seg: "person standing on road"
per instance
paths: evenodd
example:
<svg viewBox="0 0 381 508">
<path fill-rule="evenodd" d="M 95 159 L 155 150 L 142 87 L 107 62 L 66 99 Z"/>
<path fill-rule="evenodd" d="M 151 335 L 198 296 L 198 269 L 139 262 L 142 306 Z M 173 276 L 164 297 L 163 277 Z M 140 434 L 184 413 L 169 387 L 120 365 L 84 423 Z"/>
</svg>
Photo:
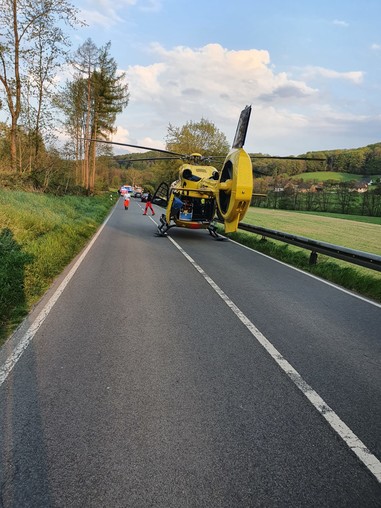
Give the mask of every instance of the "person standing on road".
<svg viewBox="0 0 381 508">
<path fill-rule="evenodd" d="M 149 191 L 146 200 L 145 211 L 144 209 L 143 215 L 147 215 L 148 208 L 149 209 L 150 209 L 153 217 L 153 215 L 155 215 L 154 209 L 153 209 L 151 201 L 152 201 L 152 195 Z"/>
<path fill-rule="evenodd" d="M 130 204 L 130 193 L 128 192 L 127 191 L 124 195 L 124 206 L 125 210 L 128 210 L 128 208 Z"/>
</svg>

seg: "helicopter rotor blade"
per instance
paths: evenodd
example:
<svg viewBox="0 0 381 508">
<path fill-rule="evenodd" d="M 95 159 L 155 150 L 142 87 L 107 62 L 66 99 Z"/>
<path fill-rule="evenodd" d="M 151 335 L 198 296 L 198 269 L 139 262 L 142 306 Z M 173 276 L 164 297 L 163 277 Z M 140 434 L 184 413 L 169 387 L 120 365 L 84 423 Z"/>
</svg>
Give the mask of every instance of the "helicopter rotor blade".
<svg viewBox="0 0 381 508">
<path fill-rule="evenodd" d="M 325 161 L 328 159 L 324 158 L 301 157 L 297 156 L 280 156 L 258 155 L 252 155 L 248 154 L 251 159 L 274 159 L 295 160 L 316 161 Z M 209 159 L 213 160 L 214 159 L 218 160 L 227 158 L 225 157 L 227 156 L 209 156 Z"/>
<path fill-rule="evenodd" d="M 157 157 L 155 158 L 145 158 L 129 159 L 125 159 L 119 160 L 121 159 L 114 159 L 118 162 L 125 163 L 131 162 L 150 161 L 170 160 L 177 160 L 181 158 L 179 157 Z"/>
<path fill-rule="evenodd" d="M 243 148 L 245 141 L 249 123 L 251 112 L 251 106 L 246 106 L 241 112 L 236 131 L 232 146 L 233 149 L 238 148 Z"/>
<path fill-rule="evenodd" d="M 147 147 L 138 145 L 123 143 L 116 142 L 105 140 L 89 138 L 85 138 L 85 140 L 94 142 L 98 142 L 102 143 L 131 147 L 146 150 L 160 152 L 160 153 L 164 153 L 176 156 L 180 158 L 187 157 L 183 154 L 181 154 L 174 152 L 173 152 L 166 150 L 151 147 Z"/>
<path fill-rule="evenodd" d="M 271 177 L 272 175 L 261 171 L 256 169 L 253 169 L 253 174 L 261 176 L 269 176 Z"/>
<path fill-rule="evenodd" d="M 320 158 L 304 157 L 282 156 L 277 156 L 257 155 L 259 156 L 253 155 L 249 155 L 251 159 L 273 159 L 294 160 L 299 161 L 297 160 L 312 161 L 325 161 L 328 159 L 324 158 Z"/>
</svg>

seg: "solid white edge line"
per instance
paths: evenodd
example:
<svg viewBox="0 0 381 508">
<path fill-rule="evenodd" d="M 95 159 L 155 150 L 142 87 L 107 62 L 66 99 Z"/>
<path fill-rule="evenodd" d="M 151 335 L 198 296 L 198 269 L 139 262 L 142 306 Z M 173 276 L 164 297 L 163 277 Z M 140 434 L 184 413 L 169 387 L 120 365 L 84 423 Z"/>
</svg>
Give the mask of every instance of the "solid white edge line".
<svg viewBox="0 0 381 508">
<path fill-rule="evenodd" d="M 338 285 L 324 279 L 315 275 L 293 266 L 286 263 L 270 256 L 254 249 L 238 242 L 229 238 L 225 237 L 225 239 L 257 254 L 272 260 L 276 262 L 301 273 L 305 275 L 315 279 L 340 291 L 350 295 L 358 299 L 362 300 L 375 306 L 381 308 L 381 304 L 362 296 L 348 290 Z"/>
<path fill-rule="evenodd" d="M 343 440 L 352 451 L 381 484 L 381 462 L 370 451 L 366 446 L 326 403 L 312 387 L 306 383 L 302 377 L 245 315 L 210 277 L 205 272 L 179 244 L 168 236 L 168 238 L 172 243 L 184 256 L 203 277 L 246 327 L 267 352 L 297 387 L 306 397 L 315 408 L 325 419 L 333 429 Z"/>
<path fill-rule="evenodd" d="M 6 360 L 3 365 L 0 366 L 0 388 L 28 346 L 36 333 L 45 320 L 51 310 L 70 281 L 78 268 L 97 239 L 113 213 L 113 210 L 103 223 L 73 266 L 63 280 L 57 289 L 37 317 L 22 337 L 20 341 Z"/>
</svg>

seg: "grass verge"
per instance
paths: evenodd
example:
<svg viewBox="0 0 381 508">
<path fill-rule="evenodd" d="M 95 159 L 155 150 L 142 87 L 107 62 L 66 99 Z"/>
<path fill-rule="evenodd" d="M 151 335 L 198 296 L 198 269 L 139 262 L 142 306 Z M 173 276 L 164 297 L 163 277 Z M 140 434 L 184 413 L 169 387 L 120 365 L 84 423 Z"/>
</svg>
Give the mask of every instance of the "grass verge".
<svg viewBox="0 0 381 508">
<path fill-rule="evenodd" d="M 49 287 L 54 279 L 79 252 L 94 234 L 107 215 L 118 196 L 108 193 L 101 196 L 82 197 L 74 196 L 66 196 L 62 197 L 18 191 L 0 190 L 0 345 L 4 342 Z"/>
</svg>

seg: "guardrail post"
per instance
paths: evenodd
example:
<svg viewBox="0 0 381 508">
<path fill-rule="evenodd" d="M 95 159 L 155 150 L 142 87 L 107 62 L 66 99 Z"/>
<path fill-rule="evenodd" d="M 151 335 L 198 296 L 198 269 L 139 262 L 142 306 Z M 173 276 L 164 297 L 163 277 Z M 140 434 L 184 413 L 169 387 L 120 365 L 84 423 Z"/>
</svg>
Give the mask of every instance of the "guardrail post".
<svg viewBox="0 0 381 508">
<path fill-rule="evenodd" d="M 312 265 L 316 265 L 317 263 L 317 261 L 318 255 L 316 251 L 311 251 L 310 257 L 309 260 L 309 264 Z"/>
</svg>

